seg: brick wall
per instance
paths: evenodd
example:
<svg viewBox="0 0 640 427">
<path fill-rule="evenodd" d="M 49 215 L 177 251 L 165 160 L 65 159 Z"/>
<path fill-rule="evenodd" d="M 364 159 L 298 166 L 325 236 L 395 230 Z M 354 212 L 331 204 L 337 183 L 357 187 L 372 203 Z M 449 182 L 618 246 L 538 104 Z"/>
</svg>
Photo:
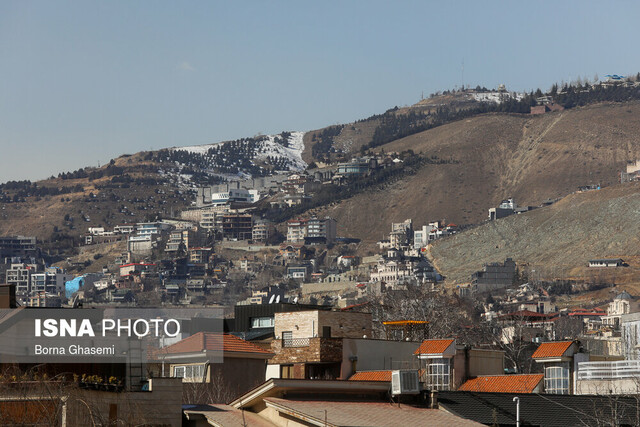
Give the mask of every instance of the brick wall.
<svg viewBox="0 0 640 427">
<path fill-rule="evenodd" d="M 276 355 L 269 360 L 269 364 L 289 364 L 315 362 L 342 362 L 342 338 L 310 338 L 308 346 L 294 347 L 282 347 L 282 339 L 272 341 L 272 350 Z"/>
<path fill-rule="evenodd" d="M 323 327 L 327 326 L 331 328 L 331 338 L 337 338 L 341 337 L 350 338 L 362 338 L 364 335 L 371 336 L 372 323 L 370 313 L 362 313 L 318 310 L 293 312 L 275 313 L 275 319 L 274 332 L 276 337 L 282 338 L 282 331 L 291 331 L 293 339 L 300 338 L 323 337 Z"/>
</svg>

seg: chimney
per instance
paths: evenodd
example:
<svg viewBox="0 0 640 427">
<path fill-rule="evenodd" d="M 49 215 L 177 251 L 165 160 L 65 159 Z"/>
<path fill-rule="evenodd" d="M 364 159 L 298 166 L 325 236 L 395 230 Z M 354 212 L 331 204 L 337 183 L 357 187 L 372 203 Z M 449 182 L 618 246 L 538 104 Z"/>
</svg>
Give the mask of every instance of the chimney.
<svg viewBox="0 0 640 427">
<path fill-rule="evenodd" d="M 16 303 L 15 284 L 2 284 L 0 287 L 0 309 L 15 308 L 17 307 Z"/>
<path fill-rule="evenodd" d="M 429 409 L 438 409 L 438 391 L 436 390 L 431 390 L 430 392 L 429 405 Z"/>
</svg>

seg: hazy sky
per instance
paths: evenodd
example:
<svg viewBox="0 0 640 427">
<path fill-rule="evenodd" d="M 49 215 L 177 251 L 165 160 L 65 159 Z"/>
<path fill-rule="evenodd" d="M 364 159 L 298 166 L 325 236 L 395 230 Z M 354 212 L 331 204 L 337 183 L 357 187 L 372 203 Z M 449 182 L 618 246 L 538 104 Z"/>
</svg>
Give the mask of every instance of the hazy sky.
<svg viewBox="0 0 640 427">
<path fill-rule="evenodd" d="M 504 82 L 510 90 L 547 89 L 553 82 L 597 75 L 637 73 L 640 69 L 640 56 L 636 54 L 640 5 L 636 2 L 563 2 L 419 1 L 193 1 L 189 2 L 137 1 L 5 1 L 0 2 L 0 182 L 15 179 L 35 179 L 104 162 L 121 154 L 180 145 L 200 144 L 286 130 L 308 130 L 367 117 L 393 107 L 412 104 L 430 93 L 460 85 L 463 59 L 465 84 L 493 87 Z"/>
</svg>

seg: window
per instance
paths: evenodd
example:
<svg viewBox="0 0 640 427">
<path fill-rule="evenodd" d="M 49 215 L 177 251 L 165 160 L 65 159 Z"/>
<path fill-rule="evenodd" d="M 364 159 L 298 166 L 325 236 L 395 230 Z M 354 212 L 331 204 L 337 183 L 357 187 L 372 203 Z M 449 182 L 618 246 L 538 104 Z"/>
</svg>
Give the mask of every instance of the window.
<svg viewBox="0 0 640 427">
<path fill-rule="evenodd" d="M 280 377 L 283 378 L 294 378 L 293 367 L 293 365 L 282 365 L 281 368 L 281 373 Z"/>
<path fill-rule="evenodd" d="M 263 328 L 274 327 L 274 318 L 272 317 L 258 317 L 256 318 L 251 318 L 251 328 Z"/>
<path fill-rule="evenodd" d="M 545 392 L 552 394 L 569 394 L 570 383 L 568 363 L 559 363 L 545 367 Z"/>
<path fill-rule="evenodd" d="M 325 338 L 331 338 L 331 327 L 329 326 L 323 326 L 322 329 L 322 336 Z"/>
<path fill-rule="evenodd" d="M 182 378 L 188 380 L 195 380 L 200 381 L 203 379 L 205 372 L 205 364 L 201 364 L 197 365 L 189 365 L 173 366 L 173 373 L 174 377 Z"/>
<path fill-rule="evenodd" d="M 292 331 L 283 331 L 282 333 L 283 347 L 291 347 L 292 345 L 293 340 Z"/>
<path fill-rule="evenodd" d="M 450 360 L 445 358 L 437 358 L 435 359 L 430 359 L 426 368 L 426 385 L 429 390 L 450 390 Z"/>
</svg>

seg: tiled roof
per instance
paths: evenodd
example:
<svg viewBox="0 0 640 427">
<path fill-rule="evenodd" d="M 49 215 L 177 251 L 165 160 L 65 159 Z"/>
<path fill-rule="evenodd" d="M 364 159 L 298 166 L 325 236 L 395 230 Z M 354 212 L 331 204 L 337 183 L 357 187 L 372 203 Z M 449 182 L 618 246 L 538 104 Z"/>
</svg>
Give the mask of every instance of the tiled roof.
<svg viewBox="0 0 640 427">
<path fill-rule="evenodd" d="M 531 374 L 529 375 L 507 375 L 481 376 L 467 381 L 458 388 L 459 391 L 492 392 L 517 393 L 532 393 L 543 379 L 544 374 Z"/>
<path fill-rule="evenodd" d="M 311 419 L 323 425 L 344 426 L 377 426 L 381 427 L 392 425 L 447 427 L 455 426 L 480 426 L 480 424 L 437 409 L 427 409 L 406 404 L 398 405 L 392 405 L 387 402 L 328 400 L 297 400 L 272 397 L 265 397 L 265 402 L 290 413 L 293 417 L 306 420 Z"/>
<path fill-rule="evenodd" d="M 452 339 L 438 340 L 432 339 L 434 340 L 424 340 L 418 349 L 413 354 L 441 354 L 456 340 Z"/>
<path fill-rule="evenodd" d="M 554 342 L 542 343 L 533 354 L 531 358 L 559 357 L 561 357 L 573 343 L 573 341 L 564 341 L 562 342 Z"/>
<path fill-rule="evenodd" d="M 199 332 L 163 349 L 159 349 L 161 353 L 169 354 L 201 352 L 208 350 L 213 351 L 223 349 L 225 353 L 230 352 L 255 353 L 268 355 L 273 354 L 254 344 L 232 335 L 212 332 Z"/>
<path fill-rule="evenodd" d="M 380 371 L 362 371 L 354 373 L 349 379 L 351 381 L 384 381 L 391 382 L 391 370 L 382 370 Z"/>
</svg>

